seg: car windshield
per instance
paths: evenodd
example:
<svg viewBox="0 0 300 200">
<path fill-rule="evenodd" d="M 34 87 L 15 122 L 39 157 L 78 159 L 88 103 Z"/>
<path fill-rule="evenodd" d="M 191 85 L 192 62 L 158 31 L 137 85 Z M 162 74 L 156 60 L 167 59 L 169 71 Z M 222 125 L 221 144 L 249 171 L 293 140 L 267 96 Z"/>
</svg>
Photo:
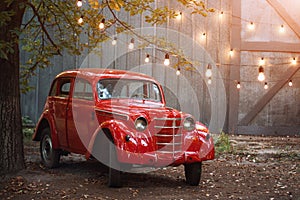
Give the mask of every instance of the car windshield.
<svg viewBox="0 0 300 200">
<path fill-rule="evenodd" d="M 158 85 L 152 82 L 148 81 L 141 80 L 127 79 L 103 79 L 98 81 L 97 86 L 97 90 L 99 99 L 125 98 L 140 99 L 154 101 L 161 102 L 161 96 L 160 91 Z"/>
</svg>

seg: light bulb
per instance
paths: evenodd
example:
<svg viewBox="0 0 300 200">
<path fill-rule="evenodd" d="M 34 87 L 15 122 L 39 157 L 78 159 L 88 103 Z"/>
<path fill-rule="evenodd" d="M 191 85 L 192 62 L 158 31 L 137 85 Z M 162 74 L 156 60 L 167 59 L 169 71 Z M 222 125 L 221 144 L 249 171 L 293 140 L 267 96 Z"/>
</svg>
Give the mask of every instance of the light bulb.
<svg viewBox="0 0 300 200">
<path fill-rule="evenodd" d="M 264 89 L 268 89 L 268 85 L 267 82 L 265 82 Z"/>
<path fill-rule="evenodd" d="M 169 66 L 170 64 L 169 54 L 166 54 L 165 57 L 164 64 L 165 66 Z"/>
<path fill-rule="evenodd" d="M 223 10 L 222 12 L 221 10 L 219 17 L 222 18 L 224 14 Z"/>
<path fill-rule="evenodd" d="M 264 70 L 262 66 L 261 67 L 260 65 L 259 70 L 258 80 L 262 82 L 263 81 L 265 80 Z"/>
<path fill-rule="evenodd" d="M 248 26 L 249 31 L 250 30 L 254 30 L 255 26 L 253 22 L 251 21 L 249 25 Z"/>
<path fill-rule="evenodd" d="M 265 65 L 265 60 L 263 56 L 259 61 L 259 64 L 260 66 Z"/>
<path fill-rule="evenodd" d="M 232 48 L 229 52 L 229 55 L 232 56 L 234 55 L 233 49 Z"/>
<path fill-rule="evenodd" d="M 117 43 L 117 38 L 115 36 L 114 39 L 112 41 L 112 45 L 116 45 Z"/>
<path fill-rule="evenodd" d="M 83 3 L 82 4 L 82 0 L 78 0 L 77 2 L 77 6 L 80 7 L 82 7 Z"/>
<path fill-rule="evenodd" d="M 81 24 L 83 23 L 83 16 L 82 16 L 78 19 L 78 23 Z"/>
<path fill-rule="evenodd" d="M 204 40 L 206 37 L 206 33 L 204 33 L 206 32 L 202 33 L 201 38 Z"/>
<path fill-rule="evenodd" d="M 176 19 L 179 20 L 182 18 L 182 12 L 178 12 L 180 13 L 177 13 Z"/>
<path fill-rule="evenodd" d="M 100 23 L 99 25 L 99 29 L 104 29 L 105 25 L 105 18 L 103 18 Z"/>
<path fill-rule="evenodd" d="M 205 77 L 211 77 L 212 75 L 212 69 L 210 64 L 208 64 L 205 75 L 207 76 Z"/>
<path fill-rule="evenodd" d="M 292 64 L 295 65 L 297 64 L 297 61 L 295 57 L 292 59 Z"/>
<path fill-rule="evenodd" d="M 211 84 L 212 82 L 211 77 L 209 77 L 208 80 L 208 84 Z"/>
<path fill-rule="evenodd" d="M 150 55 L 148 54 L 147 53 L 145 60 L 146 63 L 149 63 L 150 59 Z"/>
<path fill-rule="evenodd" d="M 280 27 L 280 32 L 282 33 L 286 32 L 285 31 L 283 23 Z"/>
<path fill-rule="evenodd" d="M 132 38 L 128 46 L 128 47 L 130 50 L 134 49 L 134 38 Z"/>
<path fill-rule="evenodd" d="M 293 85 L 292 80 L 290 80 L 288 84 L 291 88 Z"/>
<path fill-rule="evenodd" d="M 240 82 L 237 82 L 237 89 L 240 89 L 241 87 Z"/>
<path fill-rule="evenodd" d="M 178 76 L 181 74 L 180 69 L 178 66 L 176 73 L 177 77 Z"/>
</svg>

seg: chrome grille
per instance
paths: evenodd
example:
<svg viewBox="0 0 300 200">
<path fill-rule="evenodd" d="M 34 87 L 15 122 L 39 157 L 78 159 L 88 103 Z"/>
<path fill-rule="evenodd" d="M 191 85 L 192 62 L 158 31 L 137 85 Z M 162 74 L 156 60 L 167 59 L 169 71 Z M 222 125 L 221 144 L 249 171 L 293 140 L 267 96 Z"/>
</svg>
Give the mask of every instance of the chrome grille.
<svg viewBox="0 0 300 200">
<path fill-rule="evenodd" d="M 181 131 L 182 127 L 181 123 L 182 119 L 180 118 L 155 118 L 155 125 L 156 133 L 155 135 L 157 139 L 157 151 L 163 153 L 171 153 L 174 157 L 176 154 L 181 152 L 182 146 L 182 135 Z"/>
</svg>

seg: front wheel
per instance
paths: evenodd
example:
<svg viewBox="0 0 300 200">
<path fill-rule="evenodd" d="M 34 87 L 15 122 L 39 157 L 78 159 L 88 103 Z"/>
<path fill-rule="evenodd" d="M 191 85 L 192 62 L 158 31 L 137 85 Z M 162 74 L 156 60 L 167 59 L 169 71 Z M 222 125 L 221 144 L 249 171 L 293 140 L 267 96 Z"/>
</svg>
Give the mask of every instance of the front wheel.
<svg viewBox="0 0 300 200">
<path fill-rule="evenodd" d="M 202 167 L 202 163 L 200 162 L 196 162 L 198 163 L 185 164 L 184 168 L 185 170 L 185 175 L 187 184 L 191 185 L 192 186 L 198 186 L 201 178 Z"/>
<path fill-rule="evenodd" d="M 60 151 L 55 149 L 53 149 L 51 134 L 50 130 L 51 129 L 47 128 L 42 131 L 42 137 L 40 143 L 40 152 L 43 165 L 47 167 L 48 168 L 54 168 L 58 166 L 59 165 L 60 155 Z"/>
</svg>

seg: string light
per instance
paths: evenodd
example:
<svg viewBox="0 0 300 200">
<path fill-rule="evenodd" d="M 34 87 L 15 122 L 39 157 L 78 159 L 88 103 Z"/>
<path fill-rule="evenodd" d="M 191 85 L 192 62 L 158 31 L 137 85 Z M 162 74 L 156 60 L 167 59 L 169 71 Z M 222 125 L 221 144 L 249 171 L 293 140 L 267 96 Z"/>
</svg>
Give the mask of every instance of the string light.
<svg viewBox="0 0 300 200">
<path fill-rule="evenodd" d="M 82 7 L 83 3 L 82 4 L 82 0 L 78 0 L 77 2 L 77 6 L 80 7 Z"/>
<path fill-rule="evenodd" d="M 237 87 L 236 85 L 237 89 L 239 89 L 241 88 L 240 82 L 237 82 Z"/>
<path fill-rule="evenodd" d="M 264 89 L 268 89 L 269 88 L 267 82 L 265 82 Z"/>
<path fill-rule="evenodd" d="M 181 74 L 180 69 L 180 67 L 178 67 L 176 73 L 177 77 L 178 76 Z"/>
<path fill-rule="evenodd" d="M 128 47 L 130 50 L 134 49 L 134 38 L 132 38 L 128 46 Z"/>
<path fill-rule="evenodd" d="M 117 43 L 117 38 L 115 36 L 112 41 L 112 45 L 116 45 Z"/>
<path fill-rule="evenodd" d="M 212 82 L 211 77 L 209 77 L 208 80 L 208 81 L 209 86 Z"/>
<path fill-rule="evenodd" d="M 231 57 L 235 54 L 234 53 L 233 49 L 230 49 L 229 54 Z"/>
<path fill-rule="evenodd" d="M 204 33 L 206 32 L 202 33 L 201 38 L 204 40 L 206 37 L 206 33 Z"/>
<path fill-rule="evenodd" d="M 78 20 L 78 24 L 82 24 L 83 22 L 83 16 L 81 16 Z"/>
<path fill-rule="evenodd" d="M 295 65 L 297 64 L 297 61 L 295 57 L 292 59 L 292 64 Z"/>
<path fill-rule="evenodd" d="M 265 80 L 264 69 L 261 65 L 259 68 L 259 71 L 258 80 L 262 82 L 263 81 Z"/>
<path fill-rule="evenodd" d="M 255 28 L 255 26 L 253 22 L 251 21 L 249 25 L 248 26 L 249 31 L 250 30 L 254 30 Z"/>
<path fill-rule="evenodd" d="M 222 10 L 219 15 L 220 18 L 222 18 L 224 14 L 224 12 Z"/>
<path fill-rule="evenodd" d="M 280 32 L 283 33 L 285 32 L 285 29 L 283 23 L 280 27 Z"/>
<path fill-rule="evenodd" d="M 100 23 L 99 25 L 99 29 L 104 29 L 105 25 L 105 18 L 103 18 Z"/>
<path fill-rule="evenodd" d="M 146 63 L 149 63 L 150 59 L 150 55 L 148 54 L 147 53 L 145 60 Z"/>
<path fill-rule="evenodd" d="M 207 76 L 205 77 L 211 77 L 212 75 L 212 68 L 210 64 L 208 64 L 205 75 Z"/>
<path fill-rule="evenodd" d="M 181 20 L 182 16 L 182 12 L 178 12 L 180 13 L 177 13 L 176 18 L 177 20 Z"/>
<path fill-rule="evenodd" d="M 263 56 L 259 61 L 259 64 L 260 66 L 265 65 L 265 60 Z"/>
<path fill-rule="evenodd" d="M 169 54 L 167 54 L 169 53 L 165 54 L 165 58 L 164 63 L 165 66 L 169 66 L 170 64 Z"/>
<path fill-rule="evenodd" d="M 288 84 L 291 88 L 293 85 L 292 80 L 290 80 Z"/>
</svg>

